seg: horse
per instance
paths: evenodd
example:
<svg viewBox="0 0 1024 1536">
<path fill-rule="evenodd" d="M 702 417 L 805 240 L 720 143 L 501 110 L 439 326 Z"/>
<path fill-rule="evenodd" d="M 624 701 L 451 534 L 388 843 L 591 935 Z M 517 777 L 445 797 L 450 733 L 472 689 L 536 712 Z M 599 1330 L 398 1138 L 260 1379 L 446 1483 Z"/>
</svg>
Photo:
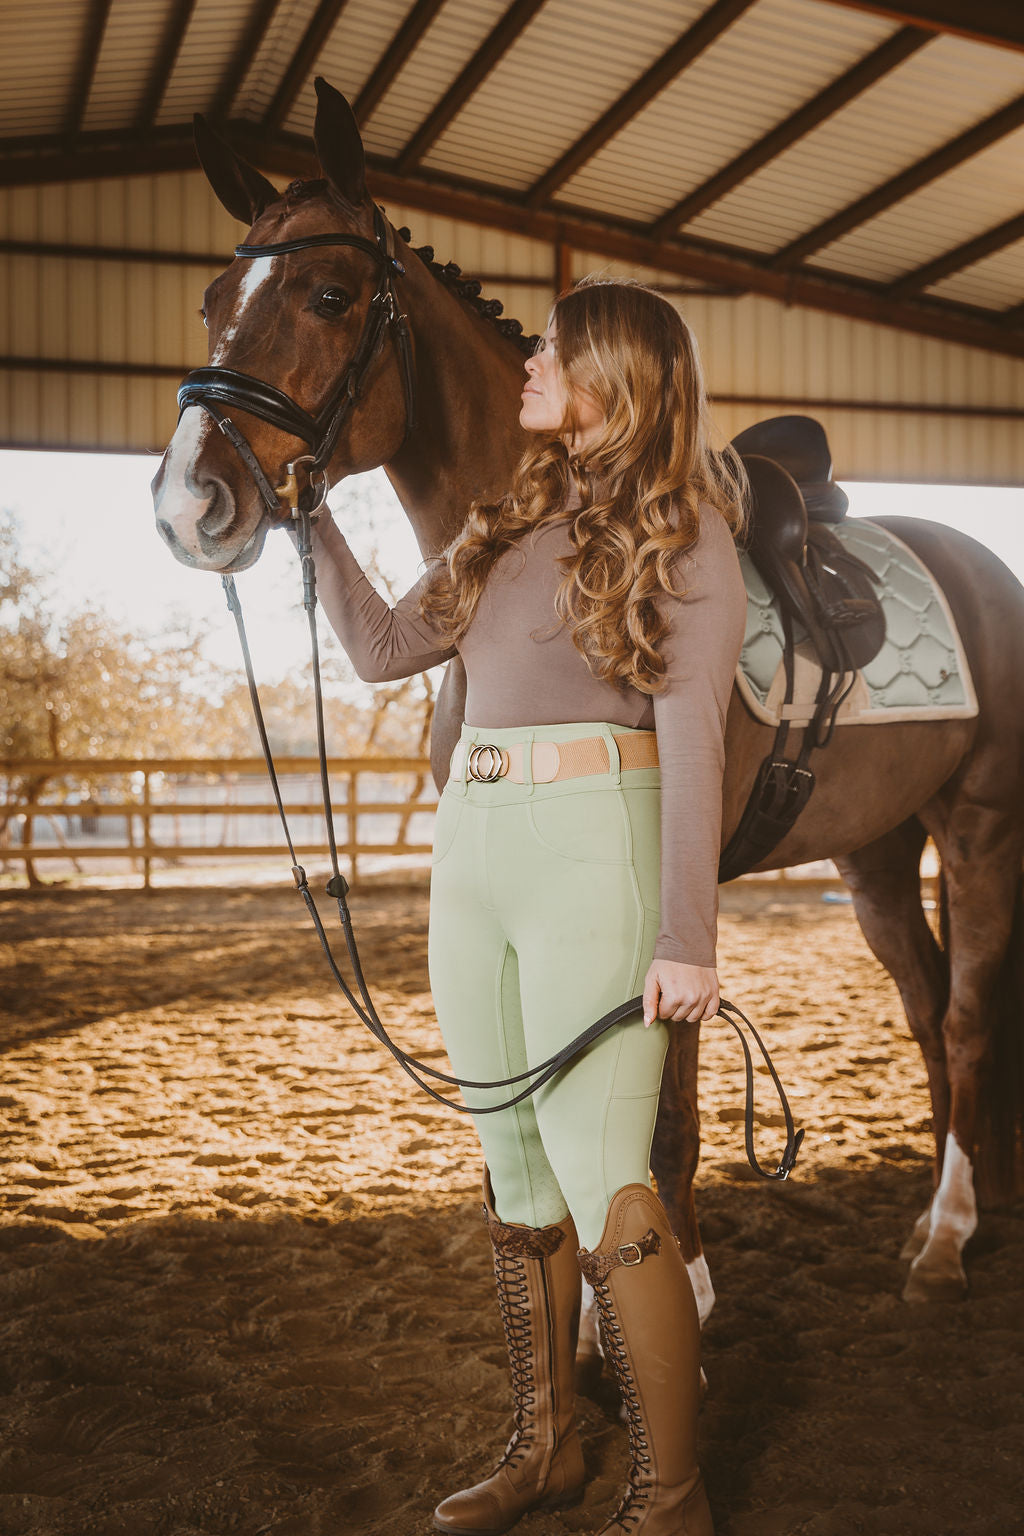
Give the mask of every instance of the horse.
<svg viewBox="0 0 1024 1536">
<path fill-rule="evenodd" d="M 247 248 L 209 285 L 204 300 L 212 364 L 251 381 L 213 414 L 190 395 L 152 485 L 158 529 L 178 561 L 195 568 L 230 573 L 253 564 L 278 517 L 264 490 L 302 472 L 297 429 L 250 402 L 253 377 L 292 398 L 307 422 L 347 377 L 347 404 L 321 467 L 328 483 L 383 465 L 425 556 L 435 555 L 455 534 L 472 498 L 499 496 L 525 443 L 517 422 L 524 356 L 532 342 L 451 263 L 443 266 L 384 219 L 368 194 L 363 143 L 347 100 L 320 78 L 314 138 L 322 175 L 278 190 L 198 120 L 196 149 L 211 186 L 232 215 L 251 226 Z M 968 1288 L 962 1254 L 983 1206 L 1009 1201 L 1021 1192 L 1024 1052 L 1024 590 L 998 558 L 969 537 L 922 519 L 878 518 L 920 557 L 946 595 L 965 648 L 978 700 L 977 717 L 849 726 L 815 755 L 816 788 L 801 816 L 772 853 L 751 867 L 761 871 L 827 858 L 837 863 L 869 947 L 894 980 L 926 1065 L 935 1141 L 932 1194 L 903 1251 L 913 1261 L 903 1294 L 909 1302 L 962 1297 Z M 692 1195 L 700 1143 L 696 1093 L 699 1026 L 673 1028 L 650 1164 L 689 1269 L 703 1322 L 715 1301 Z M 735 688 L 727 717 L 723 842 L 737 825 L 774 732 L 751 715 Z M 431 767 L 440 791 L 463 717 L 466 675 L 459 658 L 448 663 L 432 722 Z M 941 861 L 939 936 L 924 915 L 919 859 L 930 835 Z M 353 359 L 365 341 L 387 263 L 391 316 L 406 327 L 405 341 L 387 324 L 355 377 Z M 316 453 L 307 454 L 302 495 L 309 494 Z M 355 237 L 357 245 L 327 244 L 330 234 Z"/>
</svg>

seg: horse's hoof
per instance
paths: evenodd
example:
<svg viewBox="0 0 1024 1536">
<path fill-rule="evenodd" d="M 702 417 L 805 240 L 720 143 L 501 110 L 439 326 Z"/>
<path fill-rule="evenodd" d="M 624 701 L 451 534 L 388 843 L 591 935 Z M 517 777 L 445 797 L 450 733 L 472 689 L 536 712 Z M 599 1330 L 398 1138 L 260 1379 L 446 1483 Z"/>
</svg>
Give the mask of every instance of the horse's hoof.
<svg viewBox="0 0 1024 1536">
<path fill-rule="evenodd" d="M 915 1262 L 912 1266 L 902 1294 L 905 1301 L 913 1303 L 960 1301 L 966 1299 L 968 1291 L 966 1275 L 961 1267 L 956 1271 L 943 1267 L 931 1267 Z"/>
<path fill-rule="evenodd" d="M 577 1354 L 575 1365 L 575 1389 L 577 1394 L 594 1400 L 598 1397 L 603 1373 L 603 1358 L 599 1353 L 588 1353 Z"/>
<path fill-rule="evenodd" d="M 907 1261 L 913 1261 L 923 1250 L 929 1237 L 931 1228 L 931 1212 L 929 1207 L 917 1220 L 900 1253 L 900 1259 Z"/>
</svg>

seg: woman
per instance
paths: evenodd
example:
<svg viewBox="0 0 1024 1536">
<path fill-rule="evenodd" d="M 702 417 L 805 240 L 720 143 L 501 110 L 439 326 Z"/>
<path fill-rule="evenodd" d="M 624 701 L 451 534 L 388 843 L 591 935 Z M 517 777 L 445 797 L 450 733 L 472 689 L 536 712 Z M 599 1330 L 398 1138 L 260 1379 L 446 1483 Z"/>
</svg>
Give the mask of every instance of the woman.
<svg viewBox="0 0 1024 1536">
<path fill-rule="evenodd" d="M 700 1330 L 691 1285 L 665 1213 L 650 1187 L 649 1157 L 669 1028 L 712 1018 L 720 1002 L 715 953 L 725 716 L 745 626 L 746 598 L 733 536 L 742 524 L 742 488 L 728 462 L 709 448 L 706 403 L 694 339 L 673 307 L 653 291 L 628 282 L 587 281 L 559 298 L 537 353 L 527 361 L 520 424 L 535 436 L 501 502 L 474 506 L 460 535 L 393 610 L 369 584 L 333 522 L 318 524 L 314 546 L 323 608 L 363 680 L 400 678 L 462 654 L 468 677 L 466 716 L 437 812 L 431 882 L 429 973 L 439 1023 L 456 1075 L 480 1081 L 508 1077 L 543 1059 L 642 986 L 644 1013 L 604 1037 L 527 1102 L 475 1120 L 485 1152 L 484 1199 L 513 1379 L 515 1432 L 492 1475 L 438 1505 L 434 1528 L 463 1536 L 498 1536 L 529 1510 L 579 1502 L 584 1478 L 572 1389 L 582 1271 L 598 1298 L 605 1339 L 629 1416 L 632 1465 L 625 1499 L 602 1531 L 640 1536 L 711 1536 L 711 1518 L 696 1458 Z M 466 1099 L 477 1109 L 502 1097 L 481 1090 Z"/>
</svg>

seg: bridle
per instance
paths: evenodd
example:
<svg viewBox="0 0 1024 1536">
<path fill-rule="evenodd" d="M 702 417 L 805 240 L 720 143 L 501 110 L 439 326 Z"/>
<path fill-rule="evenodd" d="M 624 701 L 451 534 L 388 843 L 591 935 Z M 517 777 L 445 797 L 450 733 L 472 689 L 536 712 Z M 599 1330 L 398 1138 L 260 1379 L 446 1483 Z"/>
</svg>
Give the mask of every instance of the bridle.
<svg viewBox="0 0 1024 1536">
<path fill-rule="evenodd" d="M 239 597 L 233 576 L 221 577 L 239 635 L 252 706 L 274 798 L 292 862 L 292 876 L 307 908 L 334 979 L 359 1019 L 424 1093 L 452 1109 L 476 1115 L 498 1113 L 528 1099 L 606 1032 L 642 1011 L 642 996 L 618 1005 L 544 1062 L 505 1079 L 484 1082 L 458 1079 L 416 1059 L 391 1039 L 367 990 L 346 897 L 350 886 L 340 870 L 331 800 L 316 617 L 316 579 L 311 526 L 327 495 L 326 469 L 345 418 L 359 398 L 368 369 L 383 344 L 386 331 L 392 328 L 402 373 L 406 407 L 406 439 L 415 425 L 412 355 L 407 317 L 400 312 L 392 285 L 393 276 L 405 271 L 394 255 L 394 233 L 376 204 L 374 208 L 375 243 L 354 235 L 331 233 L 265 246 L 238 246 L 235 255 L 245 258 L 286 253 L 318 245 L 346 245 L 367 251 L 378 264 L 378 284 L 350 365 L 318 415 L 314 418 L 281 390 L 249 375 L 213 365 L 188 373 L 177 394 L 180 411 L 193 404 L 205 409 L 237 449 L 271 514 L 287 512 L 296 530 L 311 647 L 318 754 L 327 844 L 333 871 L 325 890 L 336 902 L 359 996 L 348 985 L 336 961 L 303 866 L 299 864 L 288 823 L 259 698 Z M 750 1166 L 765 1179 L 785 1180 L 794 1165 L 804 1132 L 796 1129 L 783 1087 L 759 1032 L 738 1006 L 722 998 L 718 1013 L 735 1030 L 744 1051 L 746 1080 L 745 1145 Z M 738 1021 L 742 1020 L 759 1049 L 780 1099 L 787 1131 L 787 1143 L 776 1170 L 765 1170 L 757 1160 L 753 1140 L 754 1069 L 750 1048 Z M 288 464 L 288 480 L 274 490 L 244 436 L 221 411 L 220 404 L 234 405 L 309 443 L 311 452 Z M 459 1089 L 513 1089 L 510 1099 L 481 1107 L 457 1104 L 424 1079 Z M 301 463 L 308 464 L 310 492 L 317 472 L 323 477 L 318 499 L 311 507 L 297 487 L 296 470 Z"/>
<path fill-rule="evenodd" d="M 394 286 L 395 275 L 405 275 L 405 268 L 395 255 L 395 232 L 376 203 L 373 210 L 375 240 L 340 231 L 311 235 L 267 245 L 238 245 L 234 256 L 243 259 L 277 256 L 316 247 L 350 247 L 366 252 L 376 264 L 377 284 L 351 361 L 315 417 L 275 385 L 231 368 L 210 365 L 187 373 L 178 390 L 179 415 L 193 404 L 207 411 L 248 469 L 269 514 L 294 516 L 301 504 L 313 516 L 324 505 L 329 487 L 326 472 L 346 418 L 362 394 L 367 375 L 390 330 L 394 342 L 403 384 L 406 441 L 415 427 L 415 378 L 409 323 L 399 305 Z M 244 434 L 220 407 L 234 406 L 309 444 L 310 451 L 287 463 L 287 479 L 274 488 Z M 296 473 L 301 465 L 306 466 L 307 484 L 300 492 Z"/>
</svg>

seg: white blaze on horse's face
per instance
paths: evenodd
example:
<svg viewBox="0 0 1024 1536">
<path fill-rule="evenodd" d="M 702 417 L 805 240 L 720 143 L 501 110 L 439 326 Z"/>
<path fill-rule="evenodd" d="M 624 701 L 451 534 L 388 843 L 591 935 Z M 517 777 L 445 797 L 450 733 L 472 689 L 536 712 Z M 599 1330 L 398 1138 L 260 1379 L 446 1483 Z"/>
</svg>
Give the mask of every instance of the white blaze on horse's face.
<svg viewBox="0 0 1024 1536">
<path fill-rule="evenodd" d="M 219 532 L 230 527 L 235 511 L 232 491 L 211 465 L 203 466 L 202 458 L 216 424 L 199 405 L 185 408 L 152 485 L 154 504 L 161 533 L 179 560 L 191 566 L 208 569 L 242 568 L 250 551 L 254 559 L 262 546 L 261 527 L 240 530 L 236 546 L 226 545 L 213 556 L 210 552 Z M 215 344 L 210 362 L 223 365 L 228 347 L 238 331 L 254 295 L 270 275 L 275 257 L 261 257 L 248 261 L 229 322 Z"/>
</svg>

